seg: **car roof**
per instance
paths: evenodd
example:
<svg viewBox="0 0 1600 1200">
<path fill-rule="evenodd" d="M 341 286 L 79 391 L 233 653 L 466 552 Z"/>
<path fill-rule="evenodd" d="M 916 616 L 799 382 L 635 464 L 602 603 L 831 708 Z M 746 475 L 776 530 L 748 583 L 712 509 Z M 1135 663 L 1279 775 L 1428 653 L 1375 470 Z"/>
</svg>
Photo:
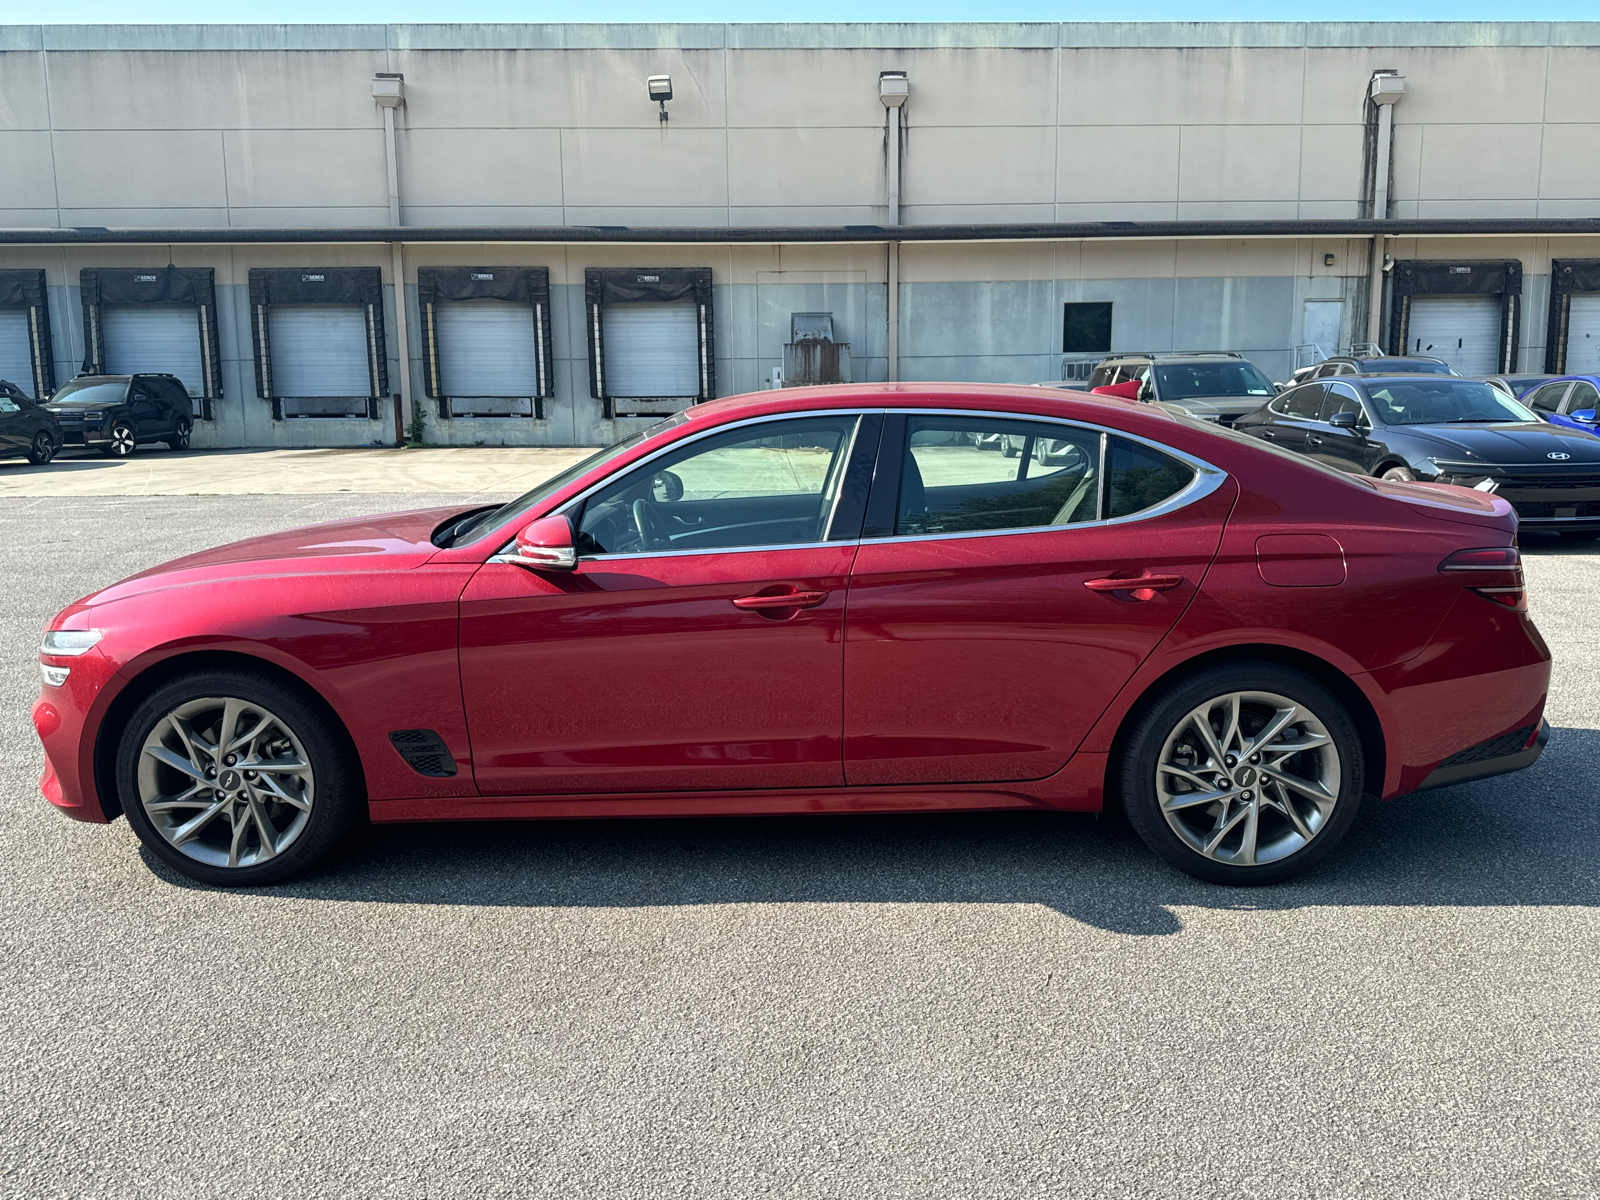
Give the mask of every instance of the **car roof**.
<svg viewBox="0 0 1600 1200">
<path fill-rule="evenodd" d="M 833 409 L 911 408 L 972 409 L 1020 412 L 1048 416 L 1068 416 L 1091 422 L 1104 419 L 1107 412 L 1152 414 L 1151 405 L 1118 397 L 1026 384 L 998 384 L 915 382 L 805 386 L 761 391 L 717 399 L 692 406 L 681 414 L 690 422 L 748 416 Z"/>
</svg>

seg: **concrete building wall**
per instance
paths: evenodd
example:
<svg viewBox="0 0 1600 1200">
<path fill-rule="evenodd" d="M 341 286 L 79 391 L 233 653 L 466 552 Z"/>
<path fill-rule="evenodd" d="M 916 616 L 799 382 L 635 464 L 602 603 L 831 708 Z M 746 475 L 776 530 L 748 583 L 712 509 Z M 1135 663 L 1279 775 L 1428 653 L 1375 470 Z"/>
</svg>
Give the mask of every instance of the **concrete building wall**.
<svg viewBox="0 0 1600 1200">
<path fill-rule="evenodd" d="M 1409 82 L 1395 113 L 1394 218 L 1600 217 L 1600 27 L 1579 24 L 1291 25 L 1171 24 L 0 27 L 0 230 L 93 228 L 216 231 L 213 243 L 0 246 L 0 266 L 46 269 L 58 379 L 71 379 L 84 355 L 77 275 L 81 267 L 199 265 L 216 270 L 225 392 L 200 444 L 347 444 L 392 436 L 392 419 L 276 421 L 255 389 L 246 288 L 250 267 L 378 266 L 386 282 L 391 380 L 400 380 L 391 246 L 340 242 L 337 230 L 389 225 L 383 116 L 370 91 L 376 72 L 405 75 L 396 136 L 401 225 L 424 227 L 844 227 L 888 220 L 886 135 L 878 72 L 908 72 L 901 220 L 908 226 L 1141 221 L 1345 220 L 1362 216 L 1363 93 L 1374 68 L 1397 68 Z M 1062 305 L 1094 300 L 1114 303 L 1113 349 L 1240 349 L 1276 379 L 1291 371 L 1306 299 L 1344 300 L 1343 344 L 1364 339 L 1369 240 L 1286 236 L 903 243 L 899 261 L 898 372 L 902 378 L 1028 381 L 1060 377 Z M 538 265 L 550 269 L 556 392 L 544 421 L 428 418 L 434 440 L 582 443 L 619 437 L 630 421 L 605 421 L 589 391 L 582 286 L 585 267 L 686 266 L 713 269 L 718 393 L 756 389 L 780 362 L 792 311 L 831 311 L 861 381 L 888 378 L 888 250 L 884 244 L 793 245 L 433 242 L 404 246 L 412 393 L 423 395 L 415 270 L 421 265 Z M 1600 257 L 1600 238 L 1396 238 L 1393 258 L 1517 258 L 1524 268 L 1520 365 L 1542 367 L 1551 257 Z M 305 244 L 240 244 L 241 230 L 323 230 Z M 645 76 L 670 73 L 676 93 L 664 125 L 645 93 Z"/>
</svg>

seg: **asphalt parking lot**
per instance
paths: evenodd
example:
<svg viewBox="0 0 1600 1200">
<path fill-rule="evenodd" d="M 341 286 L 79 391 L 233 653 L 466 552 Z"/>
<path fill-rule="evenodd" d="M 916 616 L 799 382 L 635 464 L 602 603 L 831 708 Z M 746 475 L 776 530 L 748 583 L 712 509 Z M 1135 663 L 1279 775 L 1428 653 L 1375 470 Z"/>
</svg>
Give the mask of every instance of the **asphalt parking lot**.
<svg viewBox="0 0 1600 1200">
<path fill-rule="evenodd" d="M 1533 613 L 1556 654 L 1549 751 L 1531 771 L 1369 808 L 1330 863 L 1296 883 L 1248 893 L 1208 886 L 1168 870 L 1116 822 L 1044 813 L 387 827 L 357 835 L 316 875 L 253 893 L 214 892 L 147 865 L 125 823 L 93 828 L 59 818 L 36 793 L 41 755 L 29 722 L 39 628 L 61 604 L 137 569 L 225 540 L 318 520 L 483 497 L 446 477 L 454 491 L 167 495 L 39 495 L 0 487 L 0 706 L 0 1053 L 0 1195 L 316 1197 L 1340 1197 L 1591 1196 L 1600 1190 L 1600 796 L 1600 668 L 1593 622 L 1600 545 L 1528 541 Z"/>
</svg>

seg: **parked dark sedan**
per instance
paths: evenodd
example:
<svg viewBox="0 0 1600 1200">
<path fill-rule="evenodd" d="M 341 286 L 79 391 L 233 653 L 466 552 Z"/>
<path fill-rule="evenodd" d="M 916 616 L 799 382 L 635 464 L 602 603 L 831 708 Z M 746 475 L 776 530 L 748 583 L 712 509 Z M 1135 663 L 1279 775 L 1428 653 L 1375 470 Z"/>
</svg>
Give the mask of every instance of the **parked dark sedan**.
<svg viewBox="0 0 1600 1200">
<path fill-rule="evenodd" d="M 1311 380 L 1342 376 L 1422 374 L 1426 375 L 1457 376 L 1457 372 L 1442 359 L 1426 356 L 1333 356 L 1316 365 L 1305 378 Z"/>
<path fill-rule="evenodd" d="M 1392 480 L 1450 483 L 1497 494 L 1516 508 L 1522 528 L 1585 538 L 1600 537 L 1600 437 L 1541 421 L 1533 411 L 1484 382 L 1454 377 L 1402 376 L 1317 380 L 1289 390 L 1235 425 L 1235 429 L 1349 472 Z"/>
<path fill-rule="evenodd" d="M 93 447 L 114 458 L 131 455 L 139 444 L 164 441 L 174 450 L 188 449 L 192 430 L 192 403 L 181 381 L 169 374 L 143 373 L 130 375 L 79 376 L 58 391 L 47 406 L 59 421 L 66 445 Z"/>
<path fill-rule="evenodd" d="M 60 448 L 63 436 L 61 428 L 54 415 L 30 399 L 17 387 L 8 381 L 0 380 L 0 456 L 25 455 L 29 462 L 38 465 L 48 463 Z"/>
</svg>

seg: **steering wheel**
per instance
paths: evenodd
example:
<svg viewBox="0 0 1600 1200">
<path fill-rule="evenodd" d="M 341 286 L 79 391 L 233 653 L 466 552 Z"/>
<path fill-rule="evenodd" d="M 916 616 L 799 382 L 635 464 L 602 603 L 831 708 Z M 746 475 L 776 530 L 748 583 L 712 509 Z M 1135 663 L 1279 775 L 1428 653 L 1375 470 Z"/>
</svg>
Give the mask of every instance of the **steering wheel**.
<svg viewBox="0 0 1600 1200">
<path fill-rule="evenodd" d="M 643 549 L 650 550 L 665 548 L 669 543 L 667 530 L 656 510 L 654 504 L 642 498 L 634 501 L 631 508 L 633 523 Z"/>
</svg>

